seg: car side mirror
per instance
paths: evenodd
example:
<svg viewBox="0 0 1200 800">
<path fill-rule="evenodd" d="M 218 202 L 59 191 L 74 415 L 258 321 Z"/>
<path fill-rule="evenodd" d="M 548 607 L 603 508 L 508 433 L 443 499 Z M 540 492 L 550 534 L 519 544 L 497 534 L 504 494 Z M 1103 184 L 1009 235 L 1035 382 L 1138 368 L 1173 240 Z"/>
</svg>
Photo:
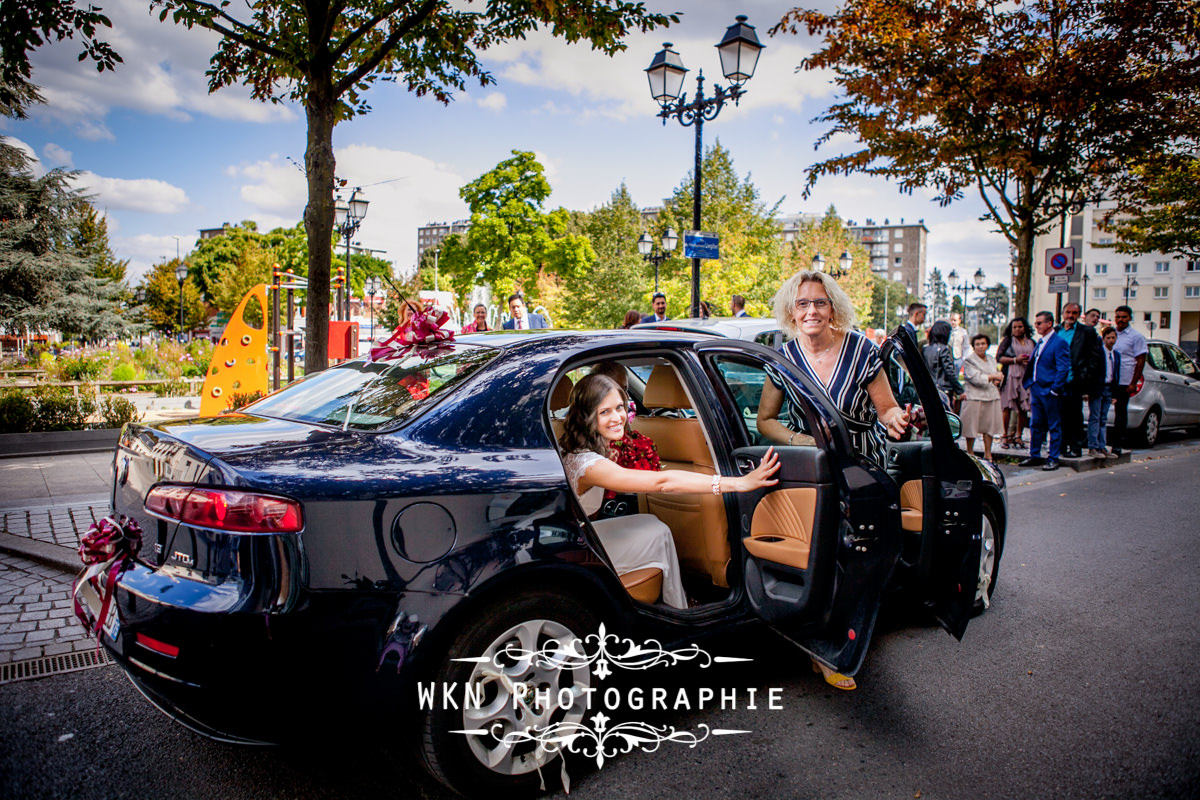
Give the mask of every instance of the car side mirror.
<svg viewBox="0 0 1200 800">
<path fill-rule="evenodd" d="M 946 413 L 953 439 L 956 440 L 960 437 L 962 429 L 962 424 L 959 416 L 951 412 Z"/>
</svg>

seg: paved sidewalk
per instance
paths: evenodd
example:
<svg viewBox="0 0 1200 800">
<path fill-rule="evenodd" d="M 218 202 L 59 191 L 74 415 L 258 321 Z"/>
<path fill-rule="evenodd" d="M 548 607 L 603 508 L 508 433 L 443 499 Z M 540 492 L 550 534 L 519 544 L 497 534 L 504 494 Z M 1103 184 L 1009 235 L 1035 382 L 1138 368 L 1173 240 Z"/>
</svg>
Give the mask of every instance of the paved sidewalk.
<svg viewBox="0 0 1200 800">
<path fill-rule="evenodd" d="M 95 648 L 95 641 L 75 618 L 71 596 L 71 575 L 55 567 L 44 565 L 17 555 L 0 552 L 0 664 Z"/>
</svg>

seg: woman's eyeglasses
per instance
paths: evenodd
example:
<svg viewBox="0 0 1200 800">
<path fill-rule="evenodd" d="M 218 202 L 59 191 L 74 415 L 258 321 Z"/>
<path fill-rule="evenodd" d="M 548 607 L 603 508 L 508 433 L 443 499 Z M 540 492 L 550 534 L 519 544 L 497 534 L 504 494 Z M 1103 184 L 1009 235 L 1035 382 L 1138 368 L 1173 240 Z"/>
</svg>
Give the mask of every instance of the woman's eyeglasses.
<svg viewBox="0 0 1200 800">
<path fill-rule="evenodd" d="M 798 310 L 805 311 L 811 306 L 819 310 L 824 310 L 831 305 L 830 299 L 822 298 L 812 300 L 806 299 L 796 299 L 795 306 Z"/>
</svg>

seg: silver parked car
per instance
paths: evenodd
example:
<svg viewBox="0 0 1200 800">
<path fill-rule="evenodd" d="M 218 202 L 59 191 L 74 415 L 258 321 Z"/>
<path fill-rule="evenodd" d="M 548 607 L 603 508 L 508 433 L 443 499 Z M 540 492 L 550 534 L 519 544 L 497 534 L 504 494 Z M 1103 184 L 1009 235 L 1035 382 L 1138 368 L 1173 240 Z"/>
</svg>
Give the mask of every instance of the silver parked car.
<svg viewBox="0 0 1200 800">
<path fill-rule="evenodd" d="M 686 318 L 644 323 L 633 326 L 633 329 L 651 329 L 705 333 L 729 338 L 756 342 L 777 350 L 784 339 L 778 323 L 773 317 L 710 317 L 708 318 Z"/>
<path fill-rule="evenodd" d="M 1130 400 L 1128 410 L 1128 428 L 1150 448 L 1155 444 L 1161 430 L 1195 427 L 1200 426 L 1200 367 L 1175 344 L 1161 340 L 1148 340 L 1148 351 L 1140 389 Z M 1109 427 L 1114 421 L 1115 404 L 1109 411 Z"/>
</svg>

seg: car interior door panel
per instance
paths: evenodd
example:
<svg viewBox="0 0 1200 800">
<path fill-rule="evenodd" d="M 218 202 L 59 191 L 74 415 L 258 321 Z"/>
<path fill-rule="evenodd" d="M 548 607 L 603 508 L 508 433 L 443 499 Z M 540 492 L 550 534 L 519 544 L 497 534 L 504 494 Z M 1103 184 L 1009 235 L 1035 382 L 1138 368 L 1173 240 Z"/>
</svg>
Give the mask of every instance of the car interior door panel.
<svg viewBox="0 0 1200 800">
<path fill-rule="evenodd" d="M 743 543 L 750 555 L 760 559 L 801 569 L 807 569 L 817 498 L 817 488 L 806 487 L 802 488 L 776 490 L 766 495 L 755 509 L 751 525 L 751 536 L 743 538 Z"/>
</svg>

